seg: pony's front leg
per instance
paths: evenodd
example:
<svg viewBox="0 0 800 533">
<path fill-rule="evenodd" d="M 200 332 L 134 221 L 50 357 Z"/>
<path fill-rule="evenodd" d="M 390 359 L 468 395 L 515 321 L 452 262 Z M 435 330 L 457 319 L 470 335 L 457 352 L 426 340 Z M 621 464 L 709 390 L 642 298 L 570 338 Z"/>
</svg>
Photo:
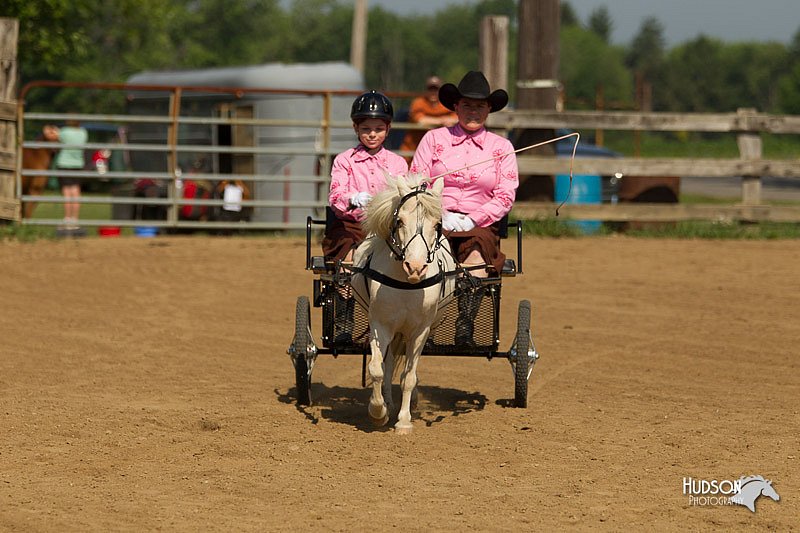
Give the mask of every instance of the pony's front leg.
<svg viewBox="0 0 800 533">
<path fill-rule="evenodd" d="M 389 346 L 390 339 L 387 339 L 385 332 L 379 331 L 377 327 L 373 332 L 372 338 L 370 342 L 371 348 L 371 354 L 368 369 L 372 386 L 372 393 L 368 407 L 368 413 L 371 420 L 374 425 L 380 427 L 387 424 L 389 417 L 388 410 L 383 393 L 383 387 L 385 378 L 384 361 L 384 355 Z M 391 375 L 388 380 L 391 381 Z"/>
<path fill-rule="evenodd" d="M 417 384 L 417 365 L 428 333 L 427 329 L 422 335 L 418 336 L 412 341 L 407 343 L 407 352 L 406 365 L 401 376 L 401 383 L 402 397 L 400 410 L 398 414 L 398 420 L 394 427 L 397 434 L 410 434 L 413 430 L 413 426 L 411 420 L 411 409 L 412 397 Z"/>
</svg>

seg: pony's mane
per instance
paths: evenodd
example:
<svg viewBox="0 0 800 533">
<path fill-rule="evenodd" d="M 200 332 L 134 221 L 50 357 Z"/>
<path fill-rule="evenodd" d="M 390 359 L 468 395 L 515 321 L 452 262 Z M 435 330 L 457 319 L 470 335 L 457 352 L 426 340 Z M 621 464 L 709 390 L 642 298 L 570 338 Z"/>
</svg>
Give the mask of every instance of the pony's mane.
<svg viewBox="0 0 800 533">
<path fill-rule="evenodd" d="M 402 197 L 398 184 L 402 180 L 413 189 L 418 187 L 430 180 L 426 176 L 418 174 L 412 174 L 406 177 L 386 175 L 387 187 L 373 197 L 367 208 L 366 217 L 363 223 L 364 228 L 367 233 L 376 235 L 383 239 L 388 239 L 392 228 L 394 212 L 397 208 Z M 423 217 L 437 220 L 441 219 L 441 201 L 440 194 L 429 188 L 424 194 L 420 194 L 415 197 L 423 211 Z"/>
<path fill-rule="evenodd" d="M 753 481 L 762 481 L 766 482 L 766 480 L 760 475 L 754 475 L 745 477 L 740 478 L 741 486 L 743 486 Z"/>
</svg>

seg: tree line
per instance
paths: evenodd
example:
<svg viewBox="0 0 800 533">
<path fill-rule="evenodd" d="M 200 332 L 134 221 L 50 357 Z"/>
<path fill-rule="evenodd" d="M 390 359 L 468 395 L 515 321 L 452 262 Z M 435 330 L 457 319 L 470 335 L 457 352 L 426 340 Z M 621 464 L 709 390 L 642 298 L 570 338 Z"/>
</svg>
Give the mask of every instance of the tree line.
<svg viewBox="0 0 800 533">
<path fill-rule="evenodd" d="M 4 0 L 3 16 L 19 19 L 18 65 L 21 83 L 40 79 L 91 82 L 125 82 L 132 74 L 147 70 L 191 69 L 279 62 L 349 61 L 353 3 L 342 0 L 294 0 L 285 7 L 277 0 Z M 730 112 L 739 107 L 752 107 L 764 112 L 800 114 L 800 29 L 788 45 L 777 42 L 726 42 L 702 35 L 667 49 L 662 25 L 656 18 L 645 18 L 631 42 L 620 46 L 609 43 L 613 22 L 606 7 L 596 8 L 585 21 L 578 18 L 567 0 L 561 0 L 560 73 L 567 108 L 594 108 L 601 90 L 605 106 L 635 109 L 644 103 L 655 111 L 696 112 Z M 517 2 L 513 0 L 484 0 L 471 4 L 453 4 L 433 14 L 401 16 L 375 6 L 369 9 L 365 81 L 368 87 L 389 91 L 419 91 L 426 76 L 434 74 L 455 82 L 468 70 L 478 68 L 478 28 L 485 15 L 505 15 L 510 18 L 509 87 L 513 103 L 517 44 Z M 27 104 L 84 111 L 114 111 L 119 102 L 74 90 L 32 92 Z"/>
</svg>

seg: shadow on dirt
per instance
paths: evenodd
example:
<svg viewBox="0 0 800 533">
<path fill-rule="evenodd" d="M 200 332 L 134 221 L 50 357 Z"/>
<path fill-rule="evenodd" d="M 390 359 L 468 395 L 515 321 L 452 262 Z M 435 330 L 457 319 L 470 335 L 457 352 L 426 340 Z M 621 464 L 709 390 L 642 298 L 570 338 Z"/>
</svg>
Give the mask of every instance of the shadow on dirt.
<svg viewBox="0 0 800 533">
<path fill-rule="evenodd" d="M 312 406 L 295 406 L 313 424 L 318 423 L 320 418 L 333 422 L 350 425 L 365 432 L 380 431 L 387 431 L 391 429 L 396 420 L 401 394 L 399 385 L 393 385 L 393 394 L 395 405 L 388 425 L 380 428 L 375 428 L 368 419 L 367 410 L 371 390 L 366 388 L 345 387 L 339 386 L 328 387 L 322 383 L 314 383 L 312 387 Z M 484 409 L 488 399 L 479 393 L 435 386 L 419 385 L 417 406 L 412 408 L 412 419 L 430 426 L 452 416 L 457 416 Z M 280 402 L 290 404 L 295 403 L 297 395 L 295 387 L 286 391 L 274 390 Z"/>
</svg>

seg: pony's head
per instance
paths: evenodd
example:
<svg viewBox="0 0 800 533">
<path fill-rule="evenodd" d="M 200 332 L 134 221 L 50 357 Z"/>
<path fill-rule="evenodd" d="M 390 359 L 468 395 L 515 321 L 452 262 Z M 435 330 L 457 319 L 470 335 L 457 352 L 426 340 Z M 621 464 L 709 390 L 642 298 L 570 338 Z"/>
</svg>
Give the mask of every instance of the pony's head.
<svg viewBox="0 0 800 533">
<path fill-rule="evenodd" d="M 401 262 L 410 283 L 417 283 L 425 277 L 427 266 L 433 260 L 441 235 L 441 193 L 443 186 L 443 180 L 438 180 L 432 185 L 428 185 L 428 178 L 418 175 L 412 175 L 407 177 L 387 177 L 387 187 L 373 198 L 368 207 L 364 227 L 366 231 L 379 237 L 385 241 L 395 258 Z"/>
<path fill-rule="evenodd" d="M 764 479 L 761 475 L 744 477 L 739 478 L 740 492 L 731 498 L 731 502 L 747 507 L 751 512 L 755 512 L 755 503 L 759 496 L 766 496 L 776 501 L 780 501 L 780 497 L 772 485 L 772 481 Z"/>
<path fill-rule="evenodd" d="M 765 480 L 764 484 L 761 488 L 761 494 L 770 498 L 776 501 L 781 500 L 779 495 L 772 485 L 772 480 Z"/>
</svg>

